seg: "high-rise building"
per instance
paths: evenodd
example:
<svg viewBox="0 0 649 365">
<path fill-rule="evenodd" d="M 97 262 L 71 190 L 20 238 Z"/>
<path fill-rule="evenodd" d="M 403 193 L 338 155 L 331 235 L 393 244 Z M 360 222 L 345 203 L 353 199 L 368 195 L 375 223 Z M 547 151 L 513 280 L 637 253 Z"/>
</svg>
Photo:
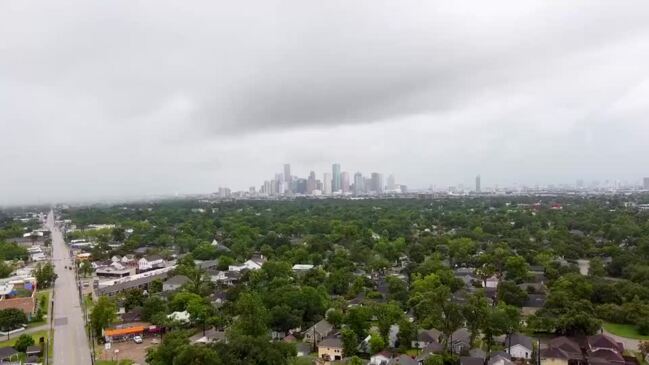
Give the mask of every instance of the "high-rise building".
<svg viewBox="0 0 649 365">
<path fill-rule="evenodd" d="M 341 190 L 343 194 L 344 194 L 349 192 L 350 184 L 349 173 L 347 172 L 342 172 L 341 177 Z"/>
<path fill-rule="evenodd" d="M 329 173 L 324 173 L 323 182 L 323 194 L 326 195 L 331 195 L 332 191 L 332 175 Z"/>
<path fill-rule="evenodd" d="M 649 177 L 645 177 L 643 180 L 643 186 L 645 190 L 649 190 Z"/>
<path fill-rule="evenodd" d="M 298 178 L 297 181 L 297 188 L 295 192 L 299 194 L 306 194 L 307 192 L 307 179 L 302 178 Z"/>
<path fill-rule="evenodd" d="M 284 164 L 284 171 L 283 175 L 284 179 L 285 182 L 290 183 L 292 179 L 291 177 L 291 173 L 290 164 Z"/>
<path fill-rule="evenodd" d="M 374 172 L 371 175 L 372 185 L 372 189 L 375 193 L 380 194 L 384 193 L 383 192 L 383 178 L 382 174 Z"/>
<path fill-rule="evenodd" d="M 340 164 L 337 163 L 332 165 L 332 192 L 336 192 L 341 190 L 341 175 Z"/>
<path fill-rule="evenodd" d="M 391 191 L 396 189 L 396 185 L 395 178 L 393 174 L 391 174 L 388 176 L 387 183 L 387 189 Z"/>
<path fill-rule="evenodd" d="M 362 173 L 358 172 L 354 174 L 354 195 L 360 195 L 364 193 L 365 191 L 365 182 Z"/>
<path fill-rule="evenodd" d="M 315 172 L 313 171 L 311 171 L 307 181 L 306 194 L 312 195 L 313 191 L 317 189 L 316 178 Z"/>
<path fill-rule="evenodd" d="M 477 175 L 475 179 L 475 192 L 480 193 L 481 191 L 481 179 L 480 175 Z"/>
</svg>

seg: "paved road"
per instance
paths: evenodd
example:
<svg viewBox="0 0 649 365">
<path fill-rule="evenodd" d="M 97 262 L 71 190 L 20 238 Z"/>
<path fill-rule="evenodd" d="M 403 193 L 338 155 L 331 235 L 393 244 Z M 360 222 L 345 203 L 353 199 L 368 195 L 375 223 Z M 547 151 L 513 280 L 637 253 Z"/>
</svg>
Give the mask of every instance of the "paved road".
<svg viewBox="0 0 649 365">
<path fill-rule="evenodd" d="M 80 302 L 74 271 L 65 269 L 66 265 L 72 265 L 68 248 L 65 244 L 60 230 L 54 224 L 53 212 L 50 212 L 47 219 L 47 226 L 52 232 L 53 261 L 55 265 L 55 271 L 58 276 L 55 284 L 53 297 L 54 301 L 54 338 L 53 361 L 55 365 L 87 365 L 91 364 L 89 345 L 84 326 L 83 313 Z"/>
</svg>

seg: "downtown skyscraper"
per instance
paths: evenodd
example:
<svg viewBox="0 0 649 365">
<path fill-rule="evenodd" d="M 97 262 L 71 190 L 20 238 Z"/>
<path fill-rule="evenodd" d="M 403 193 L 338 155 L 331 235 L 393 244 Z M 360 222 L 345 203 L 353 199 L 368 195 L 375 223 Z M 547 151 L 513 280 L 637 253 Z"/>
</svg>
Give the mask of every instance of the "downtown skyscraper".
<svg viewBox="0 0 649 365">
<path fill-rule="evenodd" d="M 332 192 L 336 192 L 341 191 L 341 171 L 340 164 L 336 163 L 332 165 L 332 183 L 331 181 Z"/>
</svg>

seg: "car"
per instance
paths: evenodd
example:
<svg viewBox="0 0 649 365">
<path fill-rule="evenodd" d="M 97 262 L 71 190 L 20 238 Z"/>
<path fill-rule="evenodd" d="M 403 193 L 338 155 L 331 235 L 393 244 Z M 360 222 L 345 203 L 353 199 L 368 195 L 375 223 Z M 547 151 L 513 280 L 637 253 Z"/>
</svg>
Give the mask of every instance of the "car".
<svg viewBox="0 0 649 365">
<path fill-rule="evenodd" d="M 143 341 L 142 337 L 138 335 L 133 337 L 133 341 L 137 344 L 141 344 Z"/>
</svg>

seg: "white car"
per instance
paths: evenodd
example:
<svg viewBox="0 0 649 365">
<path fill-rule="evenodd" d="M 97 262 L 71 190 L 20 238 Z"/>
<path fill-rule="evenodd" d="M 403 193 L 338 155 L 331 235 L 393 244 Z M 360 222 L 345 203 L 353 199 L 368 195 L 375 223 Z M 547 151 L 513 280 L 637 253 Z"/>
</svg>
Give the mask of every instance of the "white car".
<svg viewBox="0 0 649 365">
<path fill-rule="evenodd" d="M 133 341 L 137 344 L 141 344 L 143 341 L 142 337 L 138 335 L 133 337 Z"/>
</svg>

